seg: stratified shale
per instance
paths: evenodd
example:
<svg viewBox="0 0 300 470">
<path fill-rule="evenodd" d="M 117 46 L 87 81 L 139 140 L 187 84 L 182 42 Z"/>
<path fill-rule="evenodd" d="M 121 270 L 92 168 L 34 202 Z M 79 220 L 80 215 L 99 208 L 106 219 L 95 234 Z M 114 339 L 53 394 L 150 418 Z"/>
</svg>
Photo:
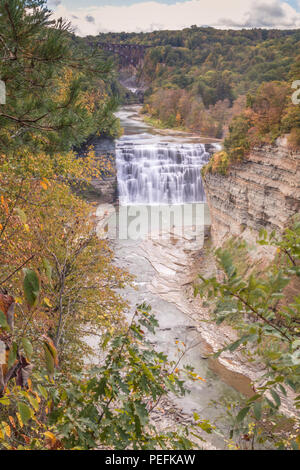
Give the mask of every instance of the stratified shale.
<svg viewBox="0 0 300 470">
<path fill-rule="evenodd" d="M 207 173 L 205 177 L 205 188 L 212 219 L 212 236 L 215 246 L 221 246 L 225 239 L 234 236 L 240 236 L 251 243 L 263 227 L 269 231 L 275 230 L 281 232 L 288 224 L 292 216 L 299 212 L 300 208 L 300 153 L 290 151 L 286 144 L 286 138 L 277 139 L 276 145 L 253 149 L 245 162 L 231 166 L 227 175 L 216 173 Z"/>
</svg>

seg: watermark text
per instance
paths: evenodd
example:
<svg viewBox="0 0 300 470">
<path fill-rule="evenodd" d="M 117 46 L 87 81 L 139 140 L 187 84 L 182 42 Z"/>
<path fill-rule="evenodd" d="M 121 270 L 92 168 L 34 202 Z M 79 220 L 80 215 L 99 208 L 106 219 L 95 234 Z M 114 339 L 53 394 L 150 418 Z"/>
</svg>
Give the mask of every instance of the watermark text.
<svg viewBox="0 0 300 470">
<path fill-rule="evenodd" d="M 293 89 L 297 90 L 292 94 L 292 101 L 294 105 L 299 105 L 300 103 L 300 80 L 295 80 L 292 84 L 292 89 Z"/>
</svg>

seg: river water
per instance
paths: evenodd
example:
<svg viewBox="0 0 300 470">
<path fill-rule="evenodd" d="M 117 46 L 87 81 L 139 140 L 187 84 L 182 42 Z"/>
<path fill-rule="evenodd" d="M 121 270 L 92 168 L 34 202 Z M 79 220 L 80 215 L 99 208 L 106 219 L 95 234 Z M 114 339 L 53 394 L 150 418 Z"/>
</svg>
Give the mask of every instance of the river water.
<svg viewBox="0 0 300 470">
<path fill-rule="evenodd" d="M 201 168 L 209 159 L 211 151 L 219 146 L 211 141 L 186 133 L 159 131 L 144 123 L 137 114 L 139 107 L 131 106 L 120 110 L 118 114 L 125 134 L 116 142 L 117 150 L 116 154 L 120 200 L 120 206 L 118 210 L 111 206 L 102 204 L 98 209 L 97 214 L 99 218 L 110 213 L 109 224 L 105 218 L 105 234 L 110 240 L 115 252 L 115 262 L 135 276 L 134 286 L 121 291 L 131 306 L 127 313 L 129 319 L 136 306 L 145 302 L 151 305 L 160 325 L 157 335 L 151 339 L 155 347 L 164 352 L 173 360 L 178 358 L 178 343 L 184 343 L 187 352 L 180 365 L 187 364 L 192 365 L 198 375 L 206 381 L 186 382 L 190 393 L 182 398 L 171 397 L 171 401 L 187 416 L 192 416 L 195 411 L 203 418 L 214 422 L 224 411 L 228 402 L 237 399 L 239 392 L 223 380 L 220 374 L 213 372 L 210 361 L 207 360 L 207 347 L 188 312 L 180 301 L 183 286 L 196 275 L 188 271 L 195 258 L 195 254 L 203 247 L 206 228 L 210 222 L 201 179 Z M 226 448 L 224 440 L 216 436 L 210 436 L 208 440 L 211 446 L 219 449 Z M 99 223 L 99 235 L 104 235 L 104 224 Z M 158 226 L 152 221 L 160 220 Z M 170 213 L 173 219 L 170 224 Z"/>
</svg>

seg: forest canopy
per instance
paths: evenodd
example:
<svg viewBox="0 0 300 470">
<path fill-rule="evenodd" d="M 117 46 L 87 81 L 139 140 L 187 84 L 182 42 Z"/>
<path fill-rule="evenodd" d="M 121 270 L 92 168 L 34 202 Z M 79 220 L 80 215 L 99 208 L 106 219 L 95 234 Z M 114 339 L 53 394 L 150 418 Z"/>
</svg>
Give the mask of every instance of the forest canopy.
<svg viewBox="0 0 300 470">
<path fill-rule="evenodd" d="M 167 127 L 181 127 L 207 135 L 220 138 L 228 132 L 228 125 L 234 116 L 238 115 L 245 107 L 247 93 L 254 94 L 261 84 L 276 81 L 289 83 L 290 70 L 300 50 L 300 30 L 285 31 L 256 29 L 246 30 L 218 30 L 213 28 L 193 26 L 179 31 L 156 31 L 152 33 L 115 33 L 101 34 L 96 37 L 89 37 L 85 40 L 95 46 L 99 43 L 108 42 L 126 44 L 138 44 L 152 46 L 146 51 L 145 61 L 139 72 L 139 80 L 148 87 L 145 97 L 144 112 L 150 116 L 155 124 Z"/>
</svg>

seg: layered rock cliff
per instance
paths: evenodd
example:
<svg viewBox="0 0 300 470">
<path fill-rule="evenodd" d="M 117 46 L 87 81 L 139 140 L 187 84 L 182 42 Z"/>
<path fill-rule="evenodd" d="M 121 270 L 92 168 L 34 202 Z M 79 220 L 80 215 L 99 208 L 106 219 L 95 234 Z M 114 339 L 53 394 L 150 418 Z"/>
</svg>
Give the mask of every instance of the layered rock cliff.
<svg viewBox="0 0 300 470">
<path fill-rule="evenodd" d="M 212 220 L 212 237 L 215 246 L 220 246 L 226 238 L 233 236 L 241 236 L 249 242 L 257 238 L 258 233 L 263 227 L 269 231 L 275 230 L 281 232 L 288 224 L 291 217 L 300 212 L 300 152 L 293 152 L 288 149 L 285 138 L 277 140 L 276 145 L 253 149 L 247 159 L 242 163 L 231 166 L 226 176 L 219 173 L 206 173 L 205 178 L 205 187 Z"/>
</svg>

